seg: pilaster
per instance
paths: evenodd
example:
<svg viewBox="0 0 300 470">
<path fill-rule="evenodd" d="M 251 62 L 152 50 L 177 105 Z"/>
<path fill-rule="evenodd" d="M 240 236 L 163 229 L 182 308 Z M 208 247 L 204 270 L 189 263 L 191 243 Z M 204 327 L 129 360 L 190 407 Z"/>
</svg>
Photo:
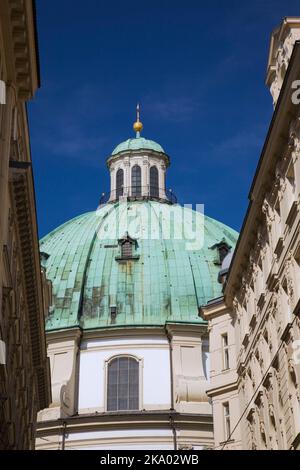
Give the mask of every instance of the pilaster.
<svg viewBox="0 0 300 470">
<path fill-rule="evenodd" d="M 62 332 L 49 332 L 47 335 L 47 346 L 48 357 L 50 358 L 51 370 L 52 398 L 52 402 L 49 408 L 41 411 L 38 416 L 38 421 L 43 421 L 51 419 L 58 419 L 74 415 L 77 410 L 77 399 L 78 365 L 77 360 L 78 356 L 78 352 L 81 336 L 81 330 L 77 328 L 64 331 L 64 335 Z"/>
<path fill-rule="evenodd" d="M 167 324 L 167 330 L 171 344 L 173 387 L 173 393 L 174 407 L 176 411 L 185 413 L 194 412 L 206 414 L 211 413 L 211 409 L 206 392 L 208 385 L 204 372 L 202 359 L 203 357 L 202 338 L 207 336 L 207 327 L 199 325 L 173 324 Z"/>
</svg>

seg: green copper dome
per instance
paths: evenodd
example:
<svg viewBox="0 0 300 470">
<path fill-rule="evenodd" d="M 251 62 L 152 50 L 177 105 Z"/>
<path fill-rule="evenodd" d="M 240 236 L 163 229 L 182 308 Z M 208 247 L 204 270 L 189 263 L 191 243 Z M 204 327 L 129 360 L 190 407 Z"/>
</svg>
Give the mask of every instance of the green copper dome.
<svg viewBox="0 0 300 470">
<path fill-rule="evenodd" d="M 85 329 L 113 326 L 146 326 L 163 325 L 167 322 L 199 323 L 198 308 L 209 300 L 221 295 L 221 286 L 217 280 L 220 267 L 216 262 L 217 252 L 215 245 L 222 241 L 234 248 L 238 233 L 223 224 L 192 210 L 176 205 L 171 205 L 147 200 L 107 204 L 97 211 L 81 215 L 67 222 L 43 238 L 40 243 L 42 262 L 46 269 L 47 277 L 53 282 L 54 307 L 47 320 L 46 329 L 51 330 L 80 326 Z M 125 259 L 121 250 L 122 240 L 131 240 L 132 252 L 130 257 Z M 190 234 L 182 233 L 187 232 L 204 233 L 204 242 L 202 247 L 193 242 Z M 167 223 L 171 219 L 170 237 L 168 235 Z"/>
<path fill-rule="evenodd" d="M 140 137 L 135 137 L 137 138 L 132 138 L 125 141 L 121 143 L 113 150 L 112 155 L 115 155 L 121 152 L 131 150 L 138 150 L 142 149 L 153 150 L 157 152 L 165 153 L 163 148 L 162 148 L 160 144 L 159 144 L 154 141 Z"/>
</svg>

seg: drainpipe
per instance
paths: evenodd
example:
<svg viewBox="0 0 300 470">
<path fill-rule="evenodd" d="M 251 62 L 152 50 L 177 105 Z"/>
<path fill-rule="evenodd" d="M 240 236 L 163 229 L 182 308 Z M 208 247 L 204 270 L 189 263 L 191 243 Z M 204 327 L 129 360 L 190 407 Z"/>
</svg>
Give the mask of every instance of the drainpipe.
<svg viewBox="0 0 300 470">
<path fill-rule="evenodd" d="M 170 411 L 171 411 L 169 418 L 170 426 L 172 431 L 173 437 L 174 450 L 177 450 L 177 436 L 175 424 L 173 414 L 171 414 L 175 411 L 174 406 L 174 381 L 173 360 L 173 353 L 172 338 L 167 329 L 167 325 L 165 325 L 165 333 L 168 341 L 169 347 L 170 369 L 171 394 L 171 407 Z"/>
<path fill-rule="evenodd" d="M 66 421 L 63 421 L 62 432 L 62 445 L 61 450 L 65 450 L 65 445 L 66 431 L 67 425 Z"/>
<path fill-rule="evenodd" d="M 172 415 L 173 414 L 170 414 L 169 419 L 170 425 L 172 432 L 173 436 L 173 440 L 174 450 L 177 450 L 177 437 L 175 424 L 174 419 Z"/>
</svg>

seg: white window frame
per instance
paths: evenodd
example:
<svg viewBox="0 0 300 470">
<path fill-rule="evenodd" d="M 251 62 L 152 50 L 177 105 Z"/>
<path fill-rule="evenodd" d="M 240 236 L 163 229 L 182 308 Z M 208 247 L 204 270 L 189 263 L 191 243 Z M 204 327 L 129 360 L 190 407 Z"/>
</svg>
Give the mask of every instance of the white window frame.
<svg viewBox="0 0 300 470">
<path fill-rule="evenodd" d="M 230 439 L 231 433 L 230 411 L 230 407 L 229 402 L 225 402 L 222 404 L 223 410 L 223 415 L 224 429 L 224 433 L 225 439 L 223 440 L 227 440 Z"/>
<path fill-rule="evenodd" d="M 105 360 L 105 369 L 104 392 L 104 398 L 105 412 L 113 412 L 112 410 L 108 410 L 108 369 L 109 363 L 115 359 L 123 357 L 134 359 L 138 362 L 139 370 L 139 390 L 138 409 L 133 411 L 138 411 L 144 408 L 143 403 L 143 359 L 134 355 L 130 354 L 122 353 L 124 354 L 116 354 L 112 356 Z M 117 410 L 114 412 L 123 412 L 121 410 Z M 131 410 L 122 410 L 125 412 Z"/>
<path fill-rule="evenodd" d="M 222 349 L 222 356 L 223 366 L 223 370 L 227 370 L 230 369 L 230 359 L 229 350 L 228 333 L 226 332 L 221 335 Z M 226 342 L 225 340 L 226 338 Z"/>
</svg>

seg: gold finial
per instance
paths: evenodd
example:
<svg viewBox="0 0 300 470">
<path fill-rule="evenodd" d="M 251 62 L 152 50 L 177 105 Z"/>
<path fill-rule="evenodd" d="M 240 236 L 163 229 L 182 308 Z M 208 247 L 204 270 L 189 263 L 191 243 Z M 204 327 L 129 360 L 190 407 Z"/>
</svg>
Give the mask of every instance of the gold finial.
<svg viewBox="0 0 300 470">
<path fill-rule="evenodd" d="M 142 122 L 140 122 L 140 108 L 139 104 L 137 104 L 136 111 L 137 115 L 137 119 L 135 123 L 133 124 L 133 128 L 136 132 L 136 137 L 138 138 L 140 135 L 141 130 L 142 132 L 143 126 Z"/>
</svg>

